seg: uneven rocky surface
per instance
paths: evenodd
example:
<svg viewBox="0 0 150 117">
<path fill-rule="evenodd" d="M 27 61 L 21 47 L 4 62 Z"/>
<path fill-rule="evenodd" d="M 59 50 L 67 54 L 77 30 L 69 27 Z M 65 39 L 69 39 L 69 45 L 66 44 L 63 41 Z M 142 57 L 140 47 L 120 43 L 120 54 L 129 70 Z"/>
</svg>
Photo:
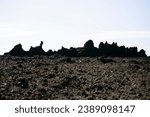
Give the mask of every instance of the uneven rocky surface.
<svg viewBox="0 0 150 117">
<path fill-rule="evenodd" d="M 112 100 L 117 99 L 123 99 L 127 100 L 132 99 L 137 99 L 135 100 L 144 99 L 142 100 L 150 99 L 150 58 L 110 58 L 86 57 L 71 58 L 63 57 L 56 55 L 52 56 L 45 56 L 23 57 L 0 56 L 0 99 L 9 100 L 21 99 L 22 100 L 29 99 L 37 100 L 37 99 L 41 100 L 56 99 L 78 99 L 76 100 L 82 99 L 91 100 L 108 99 Z"/>
</svg>

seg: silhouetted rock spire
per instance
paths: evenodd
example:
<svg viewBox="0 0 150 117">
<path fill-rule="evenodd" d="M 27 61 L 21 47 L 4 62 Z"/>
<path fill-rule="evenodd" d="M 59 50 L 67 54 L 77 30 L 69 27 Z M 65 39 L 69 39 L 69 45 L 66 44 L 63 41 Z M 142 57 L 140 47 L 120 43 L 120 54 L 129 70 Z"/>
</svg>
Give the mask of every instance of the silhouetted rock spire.
<svg viewBox="0 0 150 117">
<path fill-rule="evenodd" d="M 43 45 L 43 41 L 41 41 L 40 45 L 41 49 Z"/>
</svg>

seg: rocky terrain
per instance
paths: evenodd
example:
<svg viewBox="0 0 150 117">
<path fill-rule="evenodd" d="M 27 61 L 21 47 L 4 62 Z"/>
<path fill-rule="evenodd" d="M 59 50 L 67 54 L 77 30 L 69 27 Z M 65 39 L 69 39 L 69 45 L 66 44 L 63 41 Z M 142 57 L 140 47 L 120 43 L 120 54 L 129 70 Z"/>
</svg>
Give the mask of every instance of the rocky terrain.
<svg viewBox="0 0 150 117">
<path fill-rule="evenodd" d="M 50 50 L 46 52 L 42 49 L 43 42 L 41 41 L 40 45 L 35 47 L 31 47 L 28 51 L 24 51 L 21 44 L 16 45 L 13 49 L 8 52 L 3 55 L 5 56 L 0 56 L 0 99 L 9 100 L 21 99 L 22 100 L 28 100 L 32 99 L 37 100 L 61 99 L 92 100 L 107 99 L 111 100 L 118 99 L 126 99 L 124 100 L 133 99 L 144 99 L 142 100 L 150 99 L 150 58 L 147 57 L 145 50 L 141 49 L 139 52 L 137 47 L 131 47 L 119 46 L 115 43 L 110 44 L 101 42 L 98 48 L 94 46 L 93 40 L 88 40 L 83 47 L 74 48 L 72 47 L 69 49 L 63 47 L 57 51 Z"/>
<path fill-rule="evenodd" d="M 150 58 L 143 57 L 143 58 L 138 57 L 132 58 L 121 58 L 117 57 L 113 58 L 97 57 L 65 57 L 58 55 L 52 55 L 50 56 L 40 56 L 24 57 L 4 56 L 0 56 L 0 99 L 5 100 L 53 100 L 58 99 L 89 100 L 102 100 L 100 99 L 112 100 L 116 99 L 118 100 L 123 99 L 127 100 L 131 99 L 140 100 L 150 100 Z"/>
</svg>

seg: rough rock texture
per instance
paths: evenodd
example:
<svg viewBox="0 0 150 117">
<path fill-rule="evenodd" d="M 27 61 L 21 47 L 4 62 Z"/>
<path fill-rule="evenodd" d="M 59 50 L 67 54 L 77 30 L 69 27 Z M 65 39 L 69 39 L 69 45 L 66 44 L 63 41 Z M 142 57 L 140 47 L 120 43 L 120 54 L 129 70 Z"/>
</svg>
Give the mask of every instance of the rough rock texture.
<svg viewBox="0 0 150 117">
<path fill-rule="evenodd" d="M 111 58 L 103 59 L 108 60 L 114 60 L 110 62 L 104 62 L 100 59 L 96 57 L 92 58 L 88 57 L 74 58 L 70 58 L 56 55 L 54 56 L 48 56 L 50 57 L 42 56 L 26 57 L 22 57 L 0 56 L 0 99 L 8 100 L 11 99 L 40 99 L 38 100 L 45 99 L 43 100 L 52 99 L 91 99 L 89 100 L 96 99 L 150 99 L 150 58 Z"/>
</svg>

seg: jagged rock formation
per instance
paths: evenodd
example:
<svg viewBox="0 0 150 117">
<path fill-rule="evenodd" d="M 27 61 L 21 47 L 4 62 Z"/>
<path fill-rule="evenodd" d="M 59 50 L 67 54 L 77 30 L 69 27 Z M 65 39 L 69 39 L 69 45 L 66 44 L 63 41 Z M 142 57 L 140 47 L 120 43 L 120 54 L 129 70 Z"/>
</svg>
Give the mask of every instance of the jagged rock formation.
<svg viewBox="0 0 150 117">
<path fill-rule="evenodd" d="M 72 47 L 69 49 L 63 47 L 57 51 L 54 51 L 50 50 L 47 52 L 44 51 L 42 47 L 43 46 L 43 42 L 41 41 L 40 45 L 35 47 L 31 47 L 29 51 L 24 51 L 21 44 L 16 45 L 10 52 L 6 53 L 5 54 L 5 55 L 20 56 L 26 56 L 43 55 L 47 55 L 49 56 L 54 54 L 58 54 L 63 56 L 74 57 L 88 57 L 103 56 L 120 57 L 148 57 L 143 49 L 138 52 L 138 51 L 137 47 L 130 47 L 130 48 L 123 46 L 118 46 L 117 43 L 114 43 L 110 44 L 106 42 L 104 43 L 102 42 L 100 43 L 98 48 L 94 47 L 94 44 L 92 40 L 88 40 L 84 45 L 83 47 L 75 48 Z"/>
<path fill-rule="evenodd" d="M 42 47 L 43 43 L 43 41 L 41 41 L 40 46 L 32 47 L 32 45 L 29 51 L 28 52 L 29 57 L 30 56 L 37 55 L 46 55 L 46 54 Z"/>
<path fill-rule="evenodd" d="M 27 54 L 27 52 L 23 50 L 22 45 L 20 44 L 16 45 L 10 52 L 4 54 L 6 55 L 17 56 L 26 56 Z"/>
<path fill-rule="evenodd" d="M 32 45 L 29 51 L 24 51 L 21 44 L 16 45 L 10 52 L 3 54 L 5 55 L 18 56 L 27 56 L 40 55 L 46 55 L 46 54 L 42 47 L 43 43 L 41 40 L 40 46 L 32 47 Z M 48 54 L 50 53 L 49 51 Z"/>
<path fill-rule="evenodd" d="M 137 47 L 133 47 L 127 48 L 124 46 L 120 46 L 120 48 L 117 44 L 117 43 L 108 44 L 107 42 L 105 43 L 101 42 L 99 45 L 99 55 L 103 56 L 101 55 L 116 57 L 145 57 L 147 56 L 144 50 L 143 49 L 138 52 L 138 51 Z"/>
</svg>

